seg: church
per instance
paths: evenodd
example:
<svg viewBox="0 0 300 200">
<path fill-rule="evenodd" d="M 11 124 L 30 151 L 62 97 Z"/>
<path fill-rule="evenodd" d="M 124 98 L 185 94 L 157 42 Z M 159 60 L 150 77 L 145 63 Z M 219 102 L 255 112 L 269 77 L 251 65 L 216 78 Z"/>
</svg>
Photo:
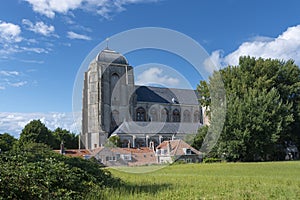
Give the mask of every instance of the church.
<svg viewBox="0 0 300 200">
<path fill-rule="evenodd" d="M 108 138 L 112 136 L 119 136 L 120 147 L 133 148 L 156 146 L 167 140 L 183 139 L 189 134 L 195 134 L 199 128 L 203 123 L 203 114 L 202 109 L 198 102 L 198 97 L 196 91 L 187 89 L 182 89 L 135 85 L 133 67 L 129 65 L 127 59 L 121 54 L 108 48 L 100 52 L 90 64 L 88 69 L 84 74 L 84 79 L 82 105 L 82 120 L 81 145 L 83 148 L 92 150 L 104 146 Z"/>
</svg>

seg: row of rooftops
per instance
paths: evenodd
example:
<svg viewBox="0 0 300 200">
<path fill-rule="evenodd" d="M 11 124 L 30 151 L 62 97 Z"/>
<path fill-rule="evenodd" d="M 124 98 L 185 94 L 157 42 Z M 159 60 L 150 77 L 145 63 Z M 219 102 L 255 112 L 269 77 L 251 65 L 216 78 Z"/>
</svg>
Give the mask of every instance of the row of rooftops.
<svg viewBox="0 0 300 200">
<path fill-rule="evenodd" d="M 64 153 L 64 155 L 72 157 L 80 157 L 85 159 L 93 157 L 98 158 L 100 154 L 105 157 L 107 150 L 115 155 L 119 155 L 121 157 L 128 156 L 131 158 L 127 165 L 140 165 L 155 164 L 159 164 L 157 161 L 157 157 L 162 156 L 178 157 L 186 155 L 191 155 L 200 156 L 203 154 L 182 140 L 178 139 L 178 140 L 163 141 L 162 143 L 155 148 L 153 147 L 130 148 L 110 147 L 99 147 L 95 149 L 91 150 L 83 149 L 63 150 L 54 150 L 58 153 Z M 102 164 L 106 164 L 105 160 L 101 160 Z M 109 158 L 109 161 L 114 161 L 114 159 Z"/>
</svg>

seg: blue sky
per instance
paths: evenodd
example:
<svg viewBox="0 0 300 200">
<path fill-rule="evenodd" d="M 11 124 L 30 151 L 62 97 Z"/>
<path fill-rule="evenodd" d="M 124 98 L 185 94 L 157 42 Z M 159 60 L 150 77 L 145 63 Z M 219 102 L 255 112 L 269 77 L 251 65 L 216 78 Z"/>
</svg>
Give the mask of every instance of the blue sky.
<svg viewBox="0 0 300 200">
<path fill-rule="evenodd" d="M 18 137 L 19 132 L 29 120 L 40 118 L 51 130 L 58 126 L 76 131 L 72 119 L 72 98 L 73 86 L 77 72 L 82 62 L 92 49 L 107 38 L 124 31 L 131 29 L 145 27 L 161 27 L 171 29 L 183 33 L 197 41 L 208 53 L 213 61 L 223 66 L 230 64 L 235 65 L 240 55 L 248 55 L 286 59 L 293 59 L 300 66 L 300 17 L 299 12 L 300 2 L 296 0 L 279 1 L 267 0 L 191 0 L 187 1 L 181 0 L 11 0 L 2 3 L 0 9 L 0 133 L 8 132 Z M 126 56 L 131 66 L 138 66 L 149 63 L 158 63 L 176 68 L 180 73 L 185 73 L 184 66 L 190 65 L 183 60 L 165 52 L 150 50 L 130 53 Z M 136 77 L 144 75 L 148 71 L 147 77 L 151 77 L 170 87 L 181 87 L 180 83 L 172 81 L 172 74 L 164 70 L 155 70 L 155 67 L 147 66 L 144 70 L 137 71 Z M 196 87 L 199 77 L 190 75 L 189 80 L 192 87 Z M 138 83 L 143 84 L 142 79 Z"/>
</svg>

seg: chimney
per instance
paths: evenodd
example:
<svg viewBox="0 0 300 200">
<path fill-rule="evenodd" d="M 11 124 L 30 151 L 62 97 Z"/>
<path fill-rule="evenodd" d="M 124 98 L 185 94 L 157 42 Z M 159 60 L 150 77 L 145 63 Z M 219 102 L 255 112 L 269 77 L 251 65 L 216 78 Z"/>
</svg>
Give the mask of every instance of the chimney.
<svg viewBox="0 0 300 200">
<path fill-rule="evenodd" d="M 150 141 L 149 146 L 150 149 L 154 151 L 155 151 L 154 144 L 154 142 L 152 141 Z"/>
<path fill-rule="evenodd" d="M 168 155 L 171 155 L 172 147 L 171 149 L 170 139 L 167 143 L 167 149 Z"/>
<path fill-rule="evenodd" d="M 65 154 L 65 152 L 63 140 L 60 145 L 60 154 Z"/>
</svg>

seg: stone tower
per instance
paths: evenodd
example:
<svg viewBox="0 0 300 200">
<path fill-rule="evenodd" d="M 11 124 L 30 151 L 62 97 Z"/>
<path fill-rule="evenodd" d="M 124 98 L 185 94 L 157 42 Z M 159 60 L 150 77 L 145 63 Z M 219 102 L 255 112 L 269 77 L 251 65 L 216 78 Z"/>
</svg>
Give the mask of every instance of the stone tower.
<svg viewBox="0 0 300 200">
<path fill-rule="evenodd" d="M 83 97 L 82 120 L 82 126 L 81 141 L 84 148 L 88 149 L 92 149 L 105 145 L 106 140 L 122 121 L 126 120 L 127 121 L 131 119 L 130 114 L 132 110 L 131 96 L 134 91 L 134 83 L 133 68 L 128 63 L 125 57 L 121 54 L 107 48 L 98 54 L 94 60 L 90 63 L 89 68 L 84 75 Z"/>
</svg>

